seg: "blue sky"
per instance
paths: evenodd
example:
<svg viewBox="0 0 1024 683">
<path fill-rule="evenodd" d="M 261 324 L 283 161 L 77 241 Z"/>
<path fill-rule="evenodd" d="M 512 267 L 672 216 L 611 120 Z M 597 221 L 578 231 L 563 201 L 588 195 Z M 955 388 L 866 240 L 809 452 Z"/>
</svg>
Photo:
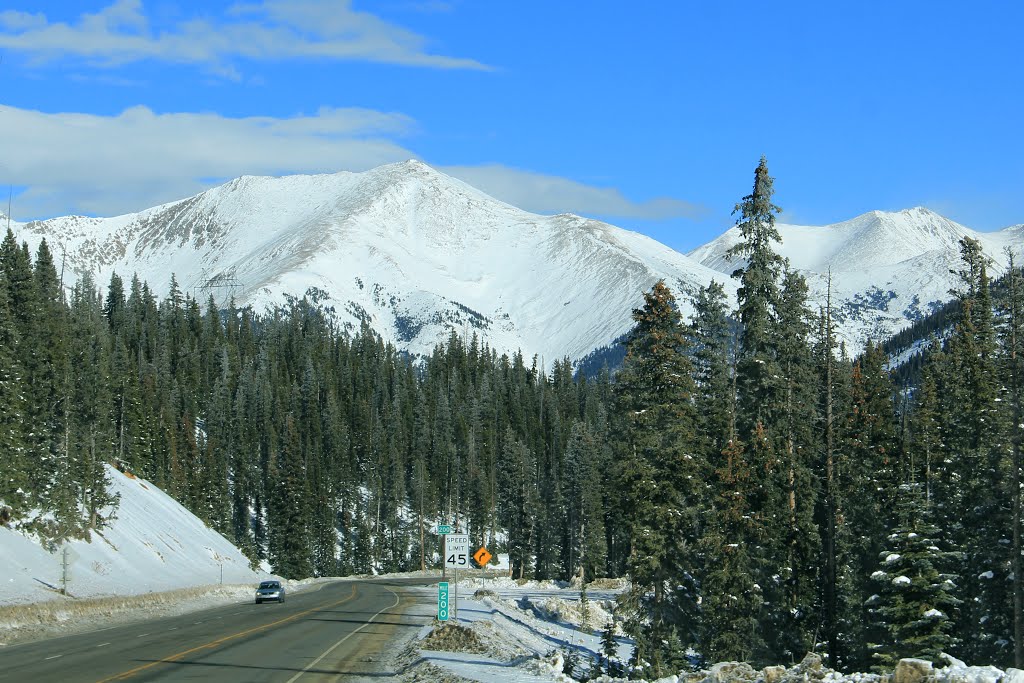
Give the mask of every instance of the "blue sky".
<svg viewBox="0 0 1024 683">
<path fill-rule="evenodd" d="M 896 210 L 922 204 L 980 231 L 1024 222 L 1024 57 L 1019 47 L 1024 4 L 1009 2 L 604 2 L 389 0 L 366 2 L 335 0 L 112 0 L 34 3 L 9 0 L 0 20 L 0 182 L 14 186 L 16 220 L 74 213 L 107 215 L 132 211 L 190 195 L 237 175 L 360 170 L 413 156 L 525 209 L 545 213 L 571 211 L 637 230 L 686 252 L 733 225 L 733 205 L 749 191 L 758 158 L 767 155 L 785 222 L 825 224 L 875 209 Z"/>
</svg>

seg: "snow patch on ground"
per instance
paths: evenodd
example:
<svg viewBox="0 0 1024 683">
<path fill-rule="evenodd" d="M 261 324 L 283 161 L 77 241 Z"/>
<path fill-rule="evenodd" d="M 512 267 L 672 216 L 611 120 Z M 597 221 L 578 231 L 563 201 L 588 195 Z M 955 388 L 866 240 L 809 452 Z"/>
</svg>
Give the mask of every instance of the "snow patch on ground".
<svg viewBox="0 0 1024 683">
<path fill-rule="evenodd" d="M 624 580 L 587 586 L 588 608 L 582 609 L 580 586 L 559 582 L 517 581 L 506 577 L 465 579 L 458 583 L 459 601 L 457 618 L 443 626 L 435 620 L 422 628 L 417 639 L 400 658 L 406 663 L 402 681 L 475 681 L 499 683 L 569 683 L 589 674 L 596 683 L 623 681 L 589 669 L 601 652 L 601 632 L 612 616 L 617 597 L 629 588 Z M 819 656 L 812 654 L 793 667 L 776 666 L 757 671 L 743 662 L 722 662 L 700 671 L 682 671 L 651 683 L 749 683 L 771 681 L 778 683 L 880 683 L 884 677 L 871 673 L 842 674 L 826 667 Z M 918 683 L 1024 683 L 1024 672 L 1013 669 L 1004 672 L 992 666 L 971 666 L 946 655 L 947 666 L 934 668 Z M 429 618 L 436 603 L 436 590 L 423 590 L 425 600 L 418 605 L 418 616 Z M 616 628 L 619 662 L 629 661 L 633 642 Z"/>
<path fill-rule="evenodd" d="M 255 583 L 272 576 L 266 566 L 254 571 L 241 551 L 152 483 L 106 466 L 111 492 L 121 498 L 114 518 L 107 527 L 91 535 L 91 541 L 69 540 L 67 594 L 62 594 L 64 546 L 55 546 L 17 529 L 0 526 L 0 645 L 79 632 L 114 624 L 182 613 L 219 605 L 252 600 Z M 290 590 L 298 590 L 308 582 L 286 581 Z"/>
<path fill-rule="evenodd" d="M 240 550 L 153 484 L 106 465 L 111 492 L 121 498 L 113 520 L 108 527 L 92 534 L 91 541 L 73 540 L 66 543 L 71 559 L 67 592 L 70 598 L 61 594 L 63 547 L 48 547 L 37 538 L 0 525 L 0 606 L 35 603 L 50 600 L 68 601 L 77 598 L 137 595 L 210 585 L 251 584 L 269 576 L 268 571 L 254 571 Z"/>
</svg>

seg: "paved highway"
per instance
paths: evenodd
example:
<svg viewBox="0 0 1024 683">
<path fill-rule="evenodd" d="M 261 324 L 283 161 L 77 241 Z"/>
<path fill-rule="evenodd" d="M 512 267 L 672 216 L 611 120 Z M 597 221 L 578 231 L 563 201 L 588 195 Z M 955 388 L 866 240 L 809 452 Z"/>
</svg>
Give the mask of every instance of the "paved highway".
<svg viewBox="0 0 1024 683">
<path fill-rule="evenodd" d="M 87 683 L 170 681 L 205 681 L 259 683 L 313 683 L 357 678 L 384 679 L 395 672 L 384 671 L 380 662 L 388 644 L 422 625 L 423 619 L 402 616 L 417 598 L 403 587 L 430 584 L 428 579 L 337 581 L 288 595 L 285 603 L 237 604 L 88 633 L 13 646 L 0 650 L 0 683 L 40 682 Z"/>
</svg>

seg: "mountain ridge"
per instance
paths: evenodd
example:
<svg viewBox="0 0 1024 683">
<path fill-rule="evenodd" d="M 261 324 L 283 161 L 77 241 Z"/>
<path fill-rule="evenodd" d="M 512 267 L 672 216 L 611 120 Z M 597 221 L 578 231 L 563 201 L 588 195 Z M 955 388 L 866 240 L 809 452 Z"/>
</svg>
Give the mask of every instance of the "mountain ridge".
<svg viewBox="0 0 1024 683">
<path fill-rule="evenodd" d="M 537 354 L 549 360 L 566 356 L 575 359 L 625 332 L 631 325 L 630 313 L 657 279 L 666 279 L 677 291 L 706 283 L 714 273 L 648 237 L 574 214 L 542 216 L 522 211 L 414 160 L 363 172 L 300 176 L 238 178 L 192 197 L 136 213 L 105 219 L 64 217 L 24 224 L 17 232 L 35 248 L 42 238 L 67 247 L 72 270 L 93 272 L 101 286 L 115 269 L 122 275 L 135 272 L 160 294 L 174 272 L 181 286 L 204 298 L 218 281 L 243 304 L 260 308 L 312 291 L 350 329 L 365 321 L 386 339 L 413 353 L 428 353 L 451 329 L 476 334 L 499 352 Z"/>
<path fill-rule="evenodd" d="M 811 226 L 776 223 L 783 242 L 777 248 L 792 267 L 807 279 L 812 303 L 823 308 L 831 289 L 834 317 L 838 320 L 840 335 L 847 343 L 859 348 L 869 340 L 881 341 L 938 308 L 950 299 L 949 290 L 957 284 L 951 272 L 960 267 L 959 241 L 966 236 L 978 240 L 991 260 L 992 276 L 1002 273 L 1007 265 L 1003 247 L 1012 247 L 1019 251 L 1024 245 L 1024 232 L 1016 225 L 991 233 L 975 231 L 922 206 L 894 212 L 870 211 L 848 220 L 822 226 Z M 727 260 L 726 251 L 739 240 L 739 228 L 733 227 L 715 239 L 689 252 L 688 256 L 726 276 L 740 264 Z"/>
<path fill-rule="evenodd" d="M 639 233 L 571 213 L 543 216 L 523 211 L 414 159 L 361 172 L 279 176 L 242 176 L 189 197 L 133 213 L 106 218 L 68 216 L 16 225 L 15 234 L 35 248 L 45 235 L 58 259 L 66 253 L 70 272 L 91 272 L 101 288 L 115 271 L 124 277 L 136 272 L 159 296 L 167 290 L 172 272 L 183 290 L 225 306 L 229 296 L 258 310 L 310 293 L 348 330 L 365 323 L 402 350 L 423 355 L 454 329 L 466 336 L 474 333 L 498 352 L 577 360 L 622 336 L 632 326 L 631 313 L 654 282 L 663 278 L 676 294 L 685 317 L 691 311 L 687 293 L 716 279 L 734 296 L 736 284 L 730 274 L 742 263 L 726 259 L 725 253 L 739 238 L 735 227 L 685 255 Z M 1024 224 L 993 233 L 978 233 L 921 206 L 896 212 L 872 211 L 829 226 L 778 225 L 783 241 L 778 250 L 809 282 L 812 306 L 823 306 L 830 279 L 840 336 L 855 347 L 891 335 L 947 301 L 961 237 L 979 238 L 1000 273 L 1002 246 L 1024 247 Z"/>
</svg>

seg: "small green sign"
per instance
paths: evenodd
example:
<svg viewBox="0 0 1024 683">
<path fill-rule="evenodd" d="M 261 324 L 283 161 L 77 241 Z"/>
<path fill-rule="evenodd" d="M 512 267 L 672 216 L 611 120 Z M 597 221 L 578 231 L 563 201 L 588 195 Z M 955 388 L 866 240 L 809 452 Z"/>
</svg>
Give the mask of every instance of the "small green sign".
<svg viewBox="0 0 1024 683">
<path fill-rule="evenodd" d="M 449 582 L 439 582 L 438 605 L 438 621 L 447 621 L 449 618 Z"/>
<path fill-rule="evenodd" d="M 452 526 L 445 524 L 439 524 L 438 527 L 437 533 L 443 535 L 452 533 Z"/>
</svg>

